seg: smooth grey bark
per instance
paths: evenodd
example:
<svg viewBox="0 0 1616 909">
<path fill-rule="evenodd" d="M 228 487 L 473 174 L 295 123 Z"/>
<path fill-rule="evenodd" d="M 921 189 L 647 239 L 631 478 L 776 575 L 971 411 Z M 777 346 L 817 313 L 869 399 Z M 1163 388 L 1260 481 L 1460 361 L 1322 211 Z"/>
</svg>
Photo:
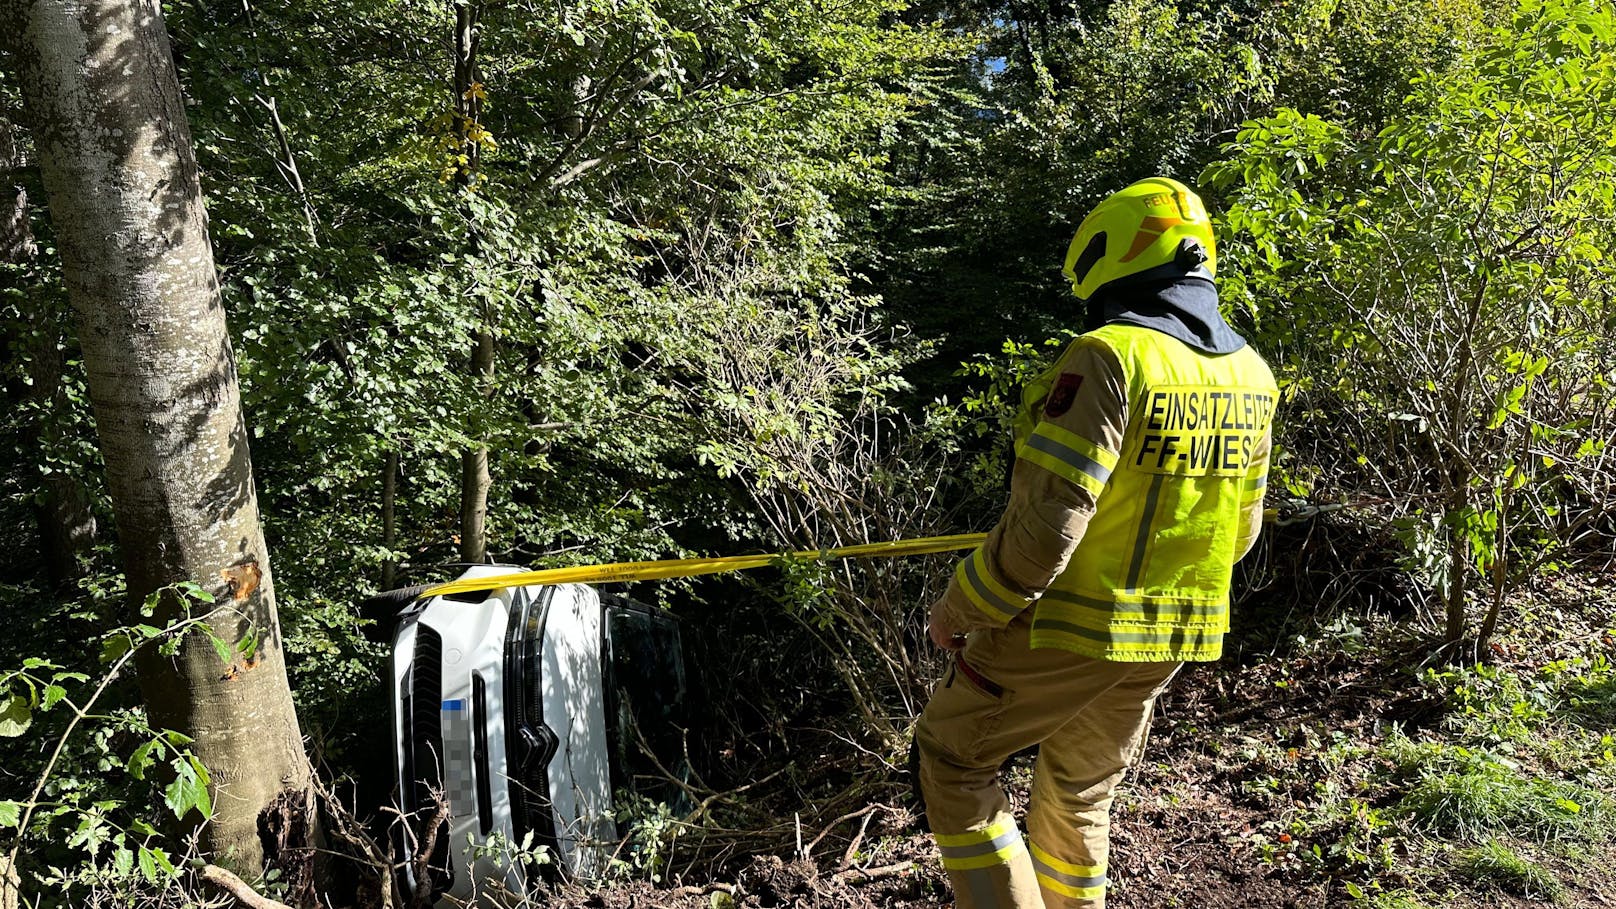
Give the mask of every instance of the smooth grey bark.
<svg viewBox="0 0 1616 909">
<path fill-rule="evenodd" d="M 259 815 L 310 798 L 310 771 L 290 694 L 233 360 L 218 290 L 192 144 L 160 4 L 152 0 L 0 0 L 0 28 L 17 40 L 17 74 L 31 124 L 83 355 L 131 603 L 176 582 L 193 581 L 219 598 L 209 620 L 217 634 L 233 644 L 253 629 L 262 639 L 254 655 L 225 666 L 205 639 L 192 634 L 173 658 L 148 647 L 137 660 L 140 686 L 153 724 L 185 732 L 212 774 L 214 815 L 201 834 L 204 849 L 253 878 L 264 860 Z M 170 618 L 179 606 L 170 600 L 163 606 Z"/>
</svg>

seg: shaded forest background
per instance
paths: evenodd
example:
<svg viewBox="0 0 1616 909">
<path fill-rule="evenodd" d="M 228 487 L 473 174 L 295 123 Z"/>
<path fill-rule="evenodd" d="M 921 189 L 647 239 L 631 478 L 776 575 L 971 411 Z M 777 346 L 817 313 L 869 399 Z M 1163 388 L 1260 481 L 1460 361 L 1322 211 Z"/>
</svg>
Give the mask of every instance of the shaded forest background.
<svg viewBox="0 0 1616 909">
<path fill-rule="evenodd" d="M 186 97 L 237 361 L 299 714 L 323 774 L 373 788 L 391 749 L 383 726 L 385 645 L 357 604 L 380 589 L 450 577 L 465 557 L 535 566 L 825 547 L 989 527 L 1009 468 L 1005 423 L 1018 386 L 1081 327 L 1079 308 L 1058 274 L 1067 241 L 1089 206 L 1135 179 L 1165 173 L 1197 186 L 1220 221 L 1222 298 L 1229 318 L 1274 363 L 1285 390 L 1270 505 L 1285 522 L 1245 568 L 1245 635 L 1231 662 L 1349 614 L 1400 627 L 1465 666 L 1492 657 L 1495 636 L 1522 623 L 1515 596 L 1567 573 L 1607 570 L 1616 554 L 1615 432 L 1616 22 L 1607 4 L 1569 0 L 1379 0 L 1004 2 L 586 0 L 562 5 L 485 0 L 176 2 L 165 8 Z M 781 803 L 840 788 L 852 803 L 896 779 L 907 729 L 939 667 L 922 627 L 947 565 L 930 561 L 790 567 L 749 577 L 635 586 L 632 595 L 676 609 L 690 628 L 714 719 L 699 735 L 723 786 L 765 777 L 800 756 L 805 729 L 844 750 L 829 777 L 797 767 L 769 798 L 732 806 L 722 827 L 776 830 Z M 0 604 L 7 616 L 0 667 L 40 657 L 99 678 L 102 637 L 127 621 L 92 423 L 32 145 L 14 85 L 0 80 L 0 396 Z M 124 773 L 136 693 L 115 687 L 104 709 L 113 719 L 73 743 L 53 791 L 66 837 L 34 854 L 30 872 L 80 894 L 131 868 L 107 844 L 155 841 L 152 783 Z M 55 717 L 11 674 L 5 743 L 4 775 L 31 781 Z M 713 862 L 753 848 L 715 836 Z"/>
</svg>

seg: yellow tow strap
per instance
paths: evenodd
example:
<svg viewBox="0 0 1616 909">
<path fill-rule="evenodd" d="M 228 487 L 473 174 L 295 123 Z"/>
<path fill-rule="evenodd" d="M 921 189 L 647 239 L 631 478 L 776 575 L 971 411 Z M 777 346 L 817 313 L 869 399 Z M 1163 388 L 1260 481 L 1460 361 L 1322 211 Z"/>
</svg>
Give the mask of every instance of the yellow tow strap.
<svg viewBox="0 0 1616 909">
<path fill-rule="evenodd" d="M 783 558 L 811 560 L 911 556 L 974 548 L 986 539 L 987 533 L 975 533 L 932 537 L 785 553 L 613 563 L 559 568 L 453 581 L 431 587 L 419 595 L 424 598 L 452 594 L 495 590 L 524 586 L 554 585 L 570 583 L 612 583 L 706 575 L 768 566 Z M 1295 519 L 1269 507 L 1264 513 L 1265 522 L 1284 525 L 1348 505 L 1330 505 L 1302 511 Z"/>
<path fill-rule="evenodd" d="M 985 540 L 986 534 L 978 533 L 855 545 L 823 550 L 810 550 L 787 553 L 629 562 L 559 568 L 453 581 L 429 588 L 419 596 L 427 597 L 528 586 L 573 583 L 608 583 L 696 576 L 768 566 L 783 558 L 818 560 L 921 555 L 973 548 Z"/>
</svg>

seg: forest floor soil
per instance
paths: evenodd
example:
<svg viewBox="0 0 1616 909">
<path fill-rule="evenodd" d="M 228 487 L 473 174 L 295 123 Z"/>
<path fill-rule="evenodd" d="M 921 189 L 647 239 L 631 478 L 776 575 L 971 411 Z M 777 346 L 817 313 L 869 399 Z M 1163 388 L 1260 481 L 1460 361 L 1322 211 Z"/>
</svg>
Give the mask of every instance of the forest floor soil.
<svg viewBox="0 0 1616 909">
<path fill-rule="evenodd" d="M 1390 623 L 1339 626 L 1332 635 L 1216 664 L 1187 667 L 1160 705 L 1144 762 L 1133 772 L 1113 810 L 1110 909 L 1213 909 L 1356 906 L 1366 909 L 1510 909 L 1541 906 L 1616 908 L 1616 807 L 1611 801 L 1613 713 L 1574 714 L 1589 702 L 1554 694 L 1567 666 L 1588 668 L 1576 683 L 1601 698 L 1596 709 L 1610 712 L 1616 701 L 1610 668 L 1616 656 L 1616 577 L 1606 572 L 1552 585 L 1518 619 L 1521 630 L 1501 637 L 1491 653 L 1492 670 L 1455 681 L 1441 674 L 1422 638 Z M 599 909 L 724 909 L 731 906 L 819 909 L 915 909 L 953 905 L 935 848 L 907 811 L 880 811 L 856 844 L 852 830 L 808 859 L 762 854 L 728 861 L 727 871 L 662 883 L 626 882 L 590 892 L 557 893 L 551 905 Z M 1421 754 L 1505 753 L 1526 779 L 1538 774 L 1590 784 L 1604 819 L 1573 843 L 1500 828 L 1481 838 L 1422 828 L 1406 807 L 1411 778 L 1395 766 L 1411 748 Z M 1462 872 L 1463 856 L 1494 837 L 1547 873 L 1556 885 L 1551 892 Z M 1551 707 L 1525 727 L 1508 725 L 1524 709 L 1508 696 L 1477 706 L 1478 677 L 1532 700 L 1541 687 Z M 1003 777 L 1018 809 L 1024 807 L 1031 760 L 1021 756 L 1008 764 Z"/>
</svg>

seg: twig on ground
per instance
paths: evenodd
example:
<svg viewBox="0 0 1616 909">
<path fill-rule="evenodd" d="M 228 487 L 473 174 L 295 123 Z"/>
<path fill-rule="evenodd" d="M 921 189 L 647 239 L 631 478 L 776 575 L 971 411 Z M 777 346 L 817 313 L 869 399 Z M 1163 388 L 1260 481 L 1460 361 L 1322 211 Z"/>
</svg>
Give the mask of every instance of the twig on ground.
<svg viewBox="0 0 1616 909">
<path fill-rule="evenodd" d="M 733 797 L 747 791 L 766 784 L 784 773 L 793 767 L 788 764 L 765 777 L 733 789 L 721 792 L 715 792 L 707 797 L 681 821 L 688 825 L 694 825 L 698 818 L 703 817 L 714 803 L 731 801 Z"/>
<path fill-rule="evenodd" d="M 843 871 L 852 865 L 853 859 L 860 845 L 869 825 L 875 814 L 873 810 L 865 815 L 857 833 L 844 852 L 840 867 Z M 871 807 L 885 809 L 887 806 L 876 805 Z"/>
<path fill-rule="evenodd" d="M 867 869 L 855 868 L 840 872 L 834 875 L 833 879 L 839 882 L 850 884 L 863 883 L 897 875 L 914 868 L 914 861 L 906 860 L 890 865 Z"/>
<path fill-rule="evenodd" d="M 334 789 L 323 784 L 318 774 L 314 774 L 316 794 L 326 805 L 326 816 L 332 822 L 326 826 L 326 833 L 348 845 L 356 854 L 342 856 L 355 861 L 361 861 L 377 879 L 377 909 L 393 909 L 397 901 L 394 867 L 385 849 L 358 823 L 350 810 L 342 804 Z"/>
<path fill-rule="evenodd" d="M 677 896 L 699 896 L 706 895 L 712 892 L 722 892 L 734 896 L 736 889 L 735 884 L 712 882 L 701 886 L 691 885 L 678 887 L 672 892 Z"/>
<path fill-rule="evenodd" d="M 820 842 L 838 826 L 844 822 L 862 817 L 867 817 L 873 812 L 886 807 L 879 804 L 871 804 L 859 810 L 842 815 L 829 823 L 807 846 L 805 857 L 810 856 Z M 803 851 L 799 847 L 799 852 Z"/>
<path fill-rule="evenodd" d="M 223 891 L 243 906 L 253 909 L 292 909 L 288 905 L 261 895 L 237 875 L 221 867 L 210 864 L 203 867 L 200 874 L 203 880 Z"/>
</svg>

